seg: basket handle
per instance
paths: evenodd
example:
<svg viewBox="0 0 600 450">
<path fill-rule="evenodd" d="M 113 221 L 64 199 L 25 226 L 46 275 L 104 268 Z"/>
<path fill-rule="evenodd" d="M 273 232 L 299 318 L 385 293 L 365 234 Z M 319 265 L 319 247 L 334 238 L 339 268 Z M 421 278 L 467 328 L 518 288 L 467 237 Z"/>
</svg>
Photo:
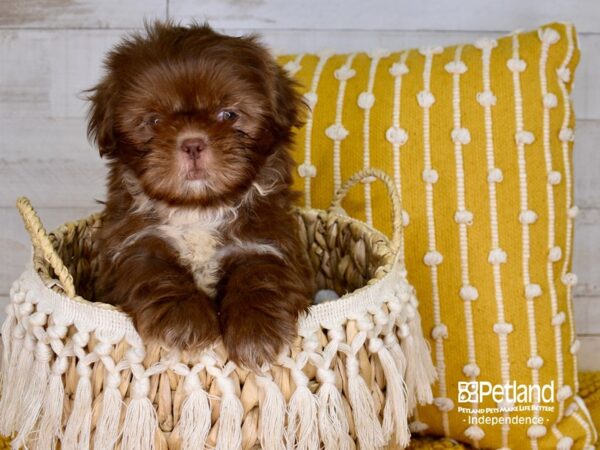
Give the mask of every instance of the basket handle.
<svg viewBox="0 0 600 450">
<path fill-rule="evenodd" d="M 391 243 L 395 253 L 398 253 L 401 245 L 402 235 L 402 213 L 401 200 L 396 187 L 393 181 L 386 173 L 379 169 L 369 168 L 357 172 L 344 183 L 338 190 L 328 208 L 330 212 L 341 207 L 341 203 L 352 187 L 361 182 L 370 181 L 369 178 L 375 177 L 384 183 L 388 191 L 392 207 L 392 223 L 393 231 Z"/>
<path fill-rule="evenodd" d="M 73 278 L 61 258 L 52 244 L 46 231 L 40 219 L 29 200 L 25 197 L 18 198 L 16 206 L 23 220 L 25 226 L 30 236 L 34 250 L 40 253 L 46 261 L 50 264 L 58 278 L 65 293 L 69 297 L 75 297 L 75 290 Z"/>
</svg>

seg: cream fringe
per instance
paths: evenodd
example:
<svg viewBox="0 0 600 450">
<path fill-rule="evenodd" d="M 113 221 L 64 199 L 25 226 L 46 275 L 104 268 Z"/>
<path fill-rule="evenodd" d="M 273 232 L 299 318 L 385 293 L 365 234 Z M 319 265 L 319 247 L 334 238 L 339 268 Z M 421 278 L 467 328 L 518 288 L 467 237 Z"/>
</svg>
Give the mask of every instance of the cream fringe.
<svg viewBox="0 0 600 450">
<path fill-rule="evenodd" d="M 400 336 L 401 344 L 402 349 L 406 358 L 410 363 L 406 372 L 406 379 L 407 391 L 409 396 L 408 403 L 408 407 L 411 412 L 415 409 L 417 403 L 422 404 L 431 404 L 433 400 L 433 396 L 431 386 L 437 378 L 437 374 L 430 357 L 430 349 L 428 343 L 423 337 L 421 329 L 420 317 L 417 315 L 408 322 L 408 332 L 406 336 Z"/>
<path fill-rule="evenodd" d="M 64 387 L 62 379 L 62 372 L 57 371 L 58 362 L 56 360 L 45 395 L 43 403 L 43 411 L 40 420 L 40 426 L 38 435 L 33 447 L 38 450 L 49 450 L 54 449 L 57 439 L 62 438 L 62 419 L 64 400 Z"/>
<path fill-rule="evenodd" d="M 80 374 L 80 378 L 77 387 L 73 407 L 67 424 L 62 442 L 62 448 L 69 449 L 88 450 L 90 447 L 92 412 L 92 393 L 90 377 Z"/>
<path fill-rule="evenodd" d="M 221 398 L 221 407 L 218 421 L 219 425 L 216 450 L 236 450 L 241 448 L 242 441 L 241 430 L 244 409 L 239 399 L 233 392 L 224 392 Z M 219 384 L 223 383 L 223 379 L 218 379 Z M 232 381 L 229 378 L 224 381 Z"/>
<path fill-rule="evenodd" d="M 154 406 L 147 396 L 149 380 L 146 377 L 135 382 L 133 386 L 133 397 L 128 405 L 123 426 L 123 431 L 121 445 L 121 449 L 136 450 L 154 450 L 155 446 L 155 434 L 158 429 L 158 424 L 157 415 Z"/>
<path fill-rule="evenodd" d="M 2 397 L 0 400 L 0 435 L 9 436 L 17 429 L 15 423 L 15 418 L 18 412 L 18 406 L 15 394 L 17 382 L 19 378 L 24 378 L 23 375 L 19 375 L 18 368 L 18 363 L 21 358 L 21 353 L 17 349 L 22 348 L 25 332 L 22 326 L 18 325 L 13 328 L 10 358 L 4 359 L 2 371 L 5 375 L 3 376 L 2 393 Z"/>
<path fill-rule="evenodd" d="M 289 401 L 287 412 L 287 427 L 285 433 L 286 445 L 286 450 L 311 450 L 319 447 L 319 441 L 317 413 L 318 409 L 317 399 L 308 387 L 309 379 L 302 370 L 308 360 L 308 356 L 306 352 L 300 352 L 295 359 L 287 357 L 283 359 L 282 364 L 289 369 L 293 381 L 296 387 Z"/>
<path fill-rule="evenodd" d="M 204 448 L 205 444 L 211 428 L 211 410 L 208 395 L 201 387 L 196 373 L 189 376 L 194 377 L 197 381 L 188 383 L 194 386 L 187 388 L 188 396 L 184 401 L 182 407 L 179 422 L 179 430 L 182 440 L 182 449 L 187 450 L 200 449 Z"/>
<path fill-rule="evenodd" d="M 408 409 L 406 395 L 406 387 L 398 367 L 391 354 L 385 347 L 381 339 L 370 339 L 369 348 L 373 353 L 377 353 L 386 378 L 386 400 L 384 410 L 384 433 L 387 437 L 395 431 L 396 443 L 403 447 L 407 447 L 410 440 L 410 432 L 408 428 Z"/>
<path fill-rule="evenodd" d="M 377 450 L 384 447 L 386 443 L 381 425 L 378 419 L 373 398 L 365 381 L 360 375 L 358 371 L 358 361 L 355 355 L 348 355 L 346 362 L 348 381 L 349 400 L 352 408 L 355 429 L 357 430 L 357 437 L 360 444 L 360 448 Z"/>
<path fill-rule="evenodd" d="M 260 418 L 259 439 L 263 450 L 285 450 L 284 436 L 285 432 L 285 418 L 286 406 L 284 397 L 281 391 L 275 382 L 268 376 L 261 376 L 257 377 L 257 384 L 262 391 L 262 395 L 259 400 Z"/>
<path fill-rule="evenodd" d="M 134 450 L 156 449 L 159 428 L 156 410 L 149 398 L 150 376 L 172 370 L 184 378 L 184 395 L 177 428 L 183 449 L 203 448 L 216 437 L 216 450 L 241 450 L 244 407 L 241 402 L 235 366 L 231 362 L 222 366 L 215 357 L 201 357 L 203 362 L 191 368 L 177 360 L 162 360 L 147 368 L 142 364 L 145 353 L 142 346 L 133 345 L 118 365 L 110 357 L 117 340 L 108 344 L 100 338 L 92 352 L 87 348 L 90 332 L 82 331 L 68 335 L 66 325 L 45 325 L 46 317 L 13 303 L 7 320 L 2 327 L 6 349 L 2 363 L 2 397 L 0 401 L 0 433 L 7 435 L 18 433 L 13 445 L 43 450 L 52 450 L 59 440 L 63 449 L 88 450 L 93 439 L 94 448 L 109 450 L 117 447 Z M 411 314 L 398 313 L 401 307 L 398 302 L 385 314 L 383 309 L 354 317 L 359 331 L 348 344 L 344 326 L 340 325 L 327 330 L 328 344 L 323 349 L 315 331 L 303 332 L 302 351 L 293 357 L 283 356 L 281 364 L 288 369 L 295 387 L 287 403 L 283 393 L 267 369 L 262 375 L 254 375 L 258 392 L 257 438 L 264 450 L 350 450 L 356 447 L 375 450 L 385 447 L 392 438 L 401 447 L 407 446 L 410 438 L 407 419 L 417 402 L 431 402 L 431 386 L 436 374 L 429 357 L 429 350 L 420 330 L 420 319 L 414 308 Z M 371 386 L 360 371 L 359 352 L 366 350 L 369 357 L 379 360 L 386 384 L 382 412 L 374 400 Z M 199 373 L 203 369 L 216 381 L 220 394 L 219 414 L 216 425 L 211 422 L 211 404 L 208 393 L 201 384 Z M 67 417 L 63 417 L 65 399 L 64 376 L 75 360 L 79 376 L 74 399 Z M 94 404 L 91 381 L 92 367 L 94 363 L 103 364 L 106 369 L 102 398 Z M 130 368 L 133 377 L 126 406 L 120 389 L 122 371 Z M 314 394 L 304 368 L 310 364 L 315 369 L 318 386 Z M 92 404 L 99 408 L 97 422 L 92 426 Z M 345 371 L 346 384 L 342 393 L 339 370 Z M 49 340 L 39 340 L 46 329 Z"/>
<path fill-rule="evenodd" d="M 335 379 L 334 372 L 327 372 L 320 377 L 321 385 L 318 392 L 318 418 L 320 438 L 324 445 L 324 450 L 349 450 L 353 448 L 352 438 L 349 435 L 349 424 L 345 412 L 342 397 L 334 382 L 324 378 L 330 376 Z M 319 371 L 324 369 L 318 369 Z"/>
<path fill-rule="evenodd" d="M 25 396 L 23 400 L 23 414 L 19 431 L 12 443 L 13 448 L 20 448 L 25 446 L 27 441 L 28 436 L 36 424 L 44 399 L 46 391 L 50 369 L 49 364 L 50 351 L 47 349 L 45 344 L 39 343 L 36 349 L 36 358 L 31 371 L 31 379 L 28 388 L 25 392 Z"/>
<path fill-rule="evenodd" d="M 288 422 L 286 432 L 287 446 L 287 450 L 309 450 L 318 448 L 319 444 L 319 438 L 317 416 L 318 407 L 316 398 L 306 385 L 298 385 L 289 401 L 288 410 Z"/>
<path fill-rule="evenodd" d="M 105 387 L 102 394 L 101 411 L 96 428 L 94 440 L 94 448 L 97 449 L 109 450 L 113 449 L 119 437 L 119 426 L 123 401 L 118 386 L 117 380 L 111 380 L 111 374 L 105 384 Z"/>
<path fill-rule="evenodd" d="M 31 335 L 26 335 L 24 342 L 24 346 L 20 353 L 15 372 L 16 380 L 9 396 L 8 406 L 14 410 L 7 419 L 11 430 L 20 430 L 24 420 L 25 408 L 25 396 L 29 389 L 30 378 L 32 374 L 34 363 L 34 358 L 33 349 L 35 344 Z"/>
</svg>

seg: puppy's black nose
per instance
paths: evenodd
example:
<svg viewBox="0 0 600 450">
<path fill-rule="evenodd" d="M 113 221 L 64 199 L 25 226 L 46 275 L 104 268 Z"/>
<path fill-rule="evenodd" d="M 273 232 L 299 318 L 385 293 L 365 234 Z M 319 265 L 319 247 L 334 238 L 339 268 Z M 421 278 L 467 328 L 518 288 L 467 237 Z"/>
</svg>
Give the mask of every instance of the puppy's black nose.
<svg viewBox="0 0 600 450">
<path fill-rule="evenodd" d="M 186 153 L 187 153 L 189 157 L 193 159 L 197 159 L 202 151 L 206 148 L 206 140 L 202 138 L 189 138 L 184 140 L 181 144 L 181 150 Z"/>
</svg>

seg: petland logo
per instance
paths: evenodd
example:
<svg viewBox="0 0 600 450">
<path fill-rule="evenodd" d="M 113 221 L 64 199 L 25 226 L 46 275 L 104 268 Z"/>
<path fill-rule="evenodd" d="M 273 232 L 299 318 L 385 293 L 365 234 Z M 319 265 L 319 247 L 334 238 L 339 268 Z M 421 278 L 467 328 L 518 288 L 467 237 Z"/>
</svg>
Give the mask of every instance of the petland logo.
<svg viewBox="0 0 600 450">
<path fill-rule="evenodd" d="M 490 397 L 496 404 L 513 405 L 527 403 L 554 403 L 554 381 L 544 385 L 535 385 L 517 384 L 515 380 L 510 384 L 503 385 L 499 384 L 493 384 L 487 381 L 458 382 L 458 403 L 481 403 Z"/>
</svg>

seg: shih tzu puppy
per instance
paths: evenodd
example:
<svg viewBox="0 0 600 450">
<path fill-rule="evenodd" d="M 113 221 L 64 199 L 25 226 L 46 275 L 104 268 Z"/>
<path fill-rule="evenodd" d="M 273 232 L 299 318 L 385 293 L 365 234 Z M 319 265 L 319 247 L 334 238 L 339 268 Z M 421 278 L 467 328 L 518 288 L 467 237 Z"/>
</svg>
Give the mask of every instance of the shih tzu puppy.
<svg viewBox="0 0 600 450">
<path fill-rule="evenodd" d="M 158 23 L 147 27 L 145 33 L 129 36 L 107 55 L 104 78 L 90 92 L 89 136 L 97 143 L 101 156 L 107 158 L 109 169 L 103 224 L 97 233 L 98 269 L 96 284 L 97 300 L 117 305 L 130 316 L 143 339 L 159 342 L 168 347 L 189 350 L 203 349 L 221 337 L 232 361 L 253 368 L 274 360 L 280 351 L 296 337 L 298 316 L 307 309 L 315 289 L 313 272 L 298 237 L 298 223 L 292 211 L 292 161 L 289 150 L 293 127 L 298 125 L 304 105 L 292 82 L 254 37 L 231 37 L 219 34 L 207 26 L 195 25 L 187 27 Z"/>
</svg>

